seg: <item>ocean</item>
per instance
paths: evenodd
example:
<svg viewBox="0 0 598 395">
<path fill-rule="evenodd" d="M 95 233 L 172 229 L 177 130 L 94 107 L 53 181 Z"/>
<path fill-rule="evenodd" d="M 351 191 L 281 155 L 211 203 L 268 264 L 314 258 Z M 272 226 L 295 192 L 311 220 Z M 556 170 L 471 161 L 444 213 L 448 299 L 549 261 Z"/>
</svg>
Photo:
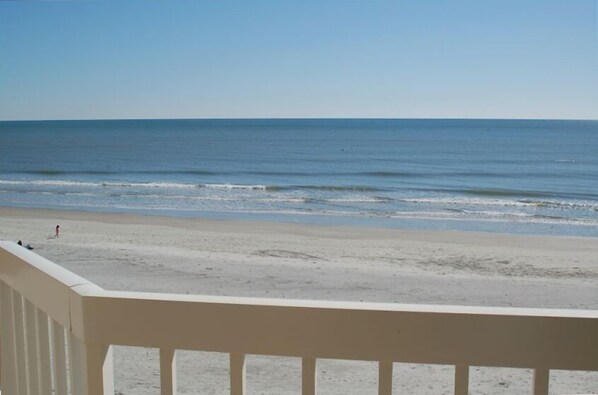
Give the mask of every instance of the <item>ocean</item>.
<svg viewBox="0 0 598 395">
<path fill-rule="evenodd" d="M 598 236 L 598 121 L 503 120 L 276 119 L 250 120 L 231 120 L 0 121 L 0 206 L 133 213 L 173 216 L 425 229 L 464 230 L 525 234 Z"/>
</svg>

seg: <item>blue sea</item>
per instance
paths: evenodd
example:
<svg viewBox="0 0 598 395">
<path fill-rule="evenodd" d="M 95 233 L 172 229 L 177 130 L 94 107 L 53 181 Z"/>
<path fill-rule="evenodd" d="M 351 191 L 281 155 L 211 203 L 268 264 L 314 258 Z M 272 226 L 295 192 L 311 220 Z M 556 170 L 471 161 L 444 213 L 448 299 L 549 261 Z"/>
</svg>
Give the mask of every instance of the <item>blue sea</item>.
<svg viewBox="0 0 598 395">
<path fill-rule="evenodd" d="M 598 236 L 598 121 L 506 120 L 269 119 L 240 120 L 137 120 L 0 122 L 0 206 L 136 213 L 175 216 L 428 229 L 470 230 L 508 233 Z"/>
</svg>

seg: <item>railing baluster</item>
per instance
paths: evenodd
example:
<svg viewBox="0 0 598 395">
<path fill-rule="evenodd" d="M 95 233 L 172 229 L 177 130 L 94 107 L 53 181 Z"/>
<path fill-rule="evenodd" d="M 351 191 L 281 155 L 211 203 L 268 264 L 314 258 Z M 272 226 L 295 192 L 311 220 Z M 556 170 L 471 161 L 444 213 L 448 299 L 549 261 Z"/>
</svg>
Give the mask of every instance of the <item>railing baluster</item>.
<svg viewBox="0 0 598 395">
<path fill-rule="evenodd" d="M 50 394 L 52 391 L 50 351 L 48 316 L 41 310 L 37 309 L 38 346 L 39 350 L 40 394 Z"/>
<path fill-rule="evenodd" d="M 29 395 L 41 394 L 39 385 L 38 354 L 37 327 L 35 307 L 30 301 L 24 299 L 25 309 L 26 336 L 27 348 L 27 360 Z"/>
<path fill-rule="evenodd" d="M 16 359 L 18 383 L 18 394 L 28 395 L 26 351 L 25 341 L 25 332 L 22 297 L 19 293 L 13 290 L 13 299 L 14 321 Z"/>
<path fill-rule="evenodd" d="M 392 384 L 393 366 L 393 362 L 381 361 L 379 363 L 379 395 L 392 395 Z"/>
<path fill-rule="evenodd" d="M 538 368 L 534 370 L 534 380 L 533 395 L 547 395 L 549 387 L 549 369 L 540 369 Z"/>
<path fill-rule="evenodd" d="M 68 389 L 67 384 L 66 355 L 65 351 L 66 347 L 65 342 L 65 332 L 63 327 L 55 321 L 52 321 L 53 342 L 54 364 L 54 379 L 56 394 L 59 395 L 67 395 Z"/>
<path fill-rule="evenodd" d="M 245 395 L 245 354 L 230 354 L 230 391 L 231 395 Z"/>
<path fill-rule="evenodd" d="M 469 389 L 468 390 L 469 382 L 469 365 L 455 365 L 455 384 L 454 391 L 455 395 L 468 395 Z"/>
<path fill-rule="evenodd" d="M 1 333 L 2 353 L 0 357 L 2 358 L 2 379 L 0 386 L 2 393 L 9 394 L 18 394 L 18 386 L 17 373 L 15 367 L 15 344 L 14 321 L 12 294 L 11 288 L 0 281 L 1 291 L 1 299 L 2 307 L 1 312 L 2 316 Z"/>
<path fill-rule="evenodd" d="M 160 373 L 161 395 L 176 395 L 177 391 L 176 368 L 176 350 L 166 349 L 160 349 Z"/>
<path fill-rule="evenodd" d="M 317 365 L 317 361 L 315 358 L 311 358 L 304 357 L 302 360 L 302 395 L 315 395 L 317 391 L 317 373 L 316 369 Z"/>
</svg>

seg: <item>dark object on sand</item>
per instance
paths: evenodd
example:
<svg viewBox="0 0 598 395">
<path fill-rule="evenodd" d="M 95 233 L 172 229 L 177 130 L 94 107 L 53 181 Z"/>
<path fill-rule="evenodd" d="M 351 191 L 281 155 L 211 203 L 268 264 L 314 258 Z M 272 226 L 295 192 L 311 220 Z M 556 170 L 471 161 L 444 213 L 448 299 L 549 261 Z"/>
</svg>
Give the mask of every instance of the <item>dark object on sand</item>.
<svg viewBox="0 0 598 395">
<path fill-rule="evenodd" d="M 25 245 L 27 246 L 23 246 L 22 240 L 20 240 L 16 243 L 21 246 L 22 246 L 27 249 L 29 250 L 33 250 L 35 248 L 30 244 Z"/>
</svg>

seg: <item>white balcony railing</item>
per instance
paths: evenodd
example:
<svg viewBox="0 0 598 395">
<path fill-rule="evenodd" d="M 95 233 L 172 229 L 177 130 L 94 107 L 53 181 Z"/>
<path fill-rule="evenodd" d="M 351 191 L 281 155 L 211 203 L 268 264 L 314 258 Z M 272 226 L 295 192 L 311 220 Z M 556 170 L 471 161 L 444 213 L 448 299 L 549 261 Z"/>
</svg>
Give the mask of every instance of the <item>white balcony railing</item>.
<svg viewBox="0 0 598 395">
<path fill-rule="evenodd" d="M 393 362 L 455 365 L 455 394 L 468 394 L 469 366 L 534 368 L 533 394 L 548 393 L 549 373 L 550 369 L 598 371 L 598 311 L 410 305 L 199 296 L 108 291 L 11 242 L 0 242 L 1 394 L 74 394 L 114 394 L 111 345 L 150 347 L 160 349 L 161 394 L 176 394 L 175 350 L 198 350 L 230 353 L 230 394 L 243 394 L 245 390 L 245 354 L 302 357 L 302 394 L 316 394 L 316 364 L 318 358 L 379 361 L 379 394 L 391 394 Z"/>
</svg>

